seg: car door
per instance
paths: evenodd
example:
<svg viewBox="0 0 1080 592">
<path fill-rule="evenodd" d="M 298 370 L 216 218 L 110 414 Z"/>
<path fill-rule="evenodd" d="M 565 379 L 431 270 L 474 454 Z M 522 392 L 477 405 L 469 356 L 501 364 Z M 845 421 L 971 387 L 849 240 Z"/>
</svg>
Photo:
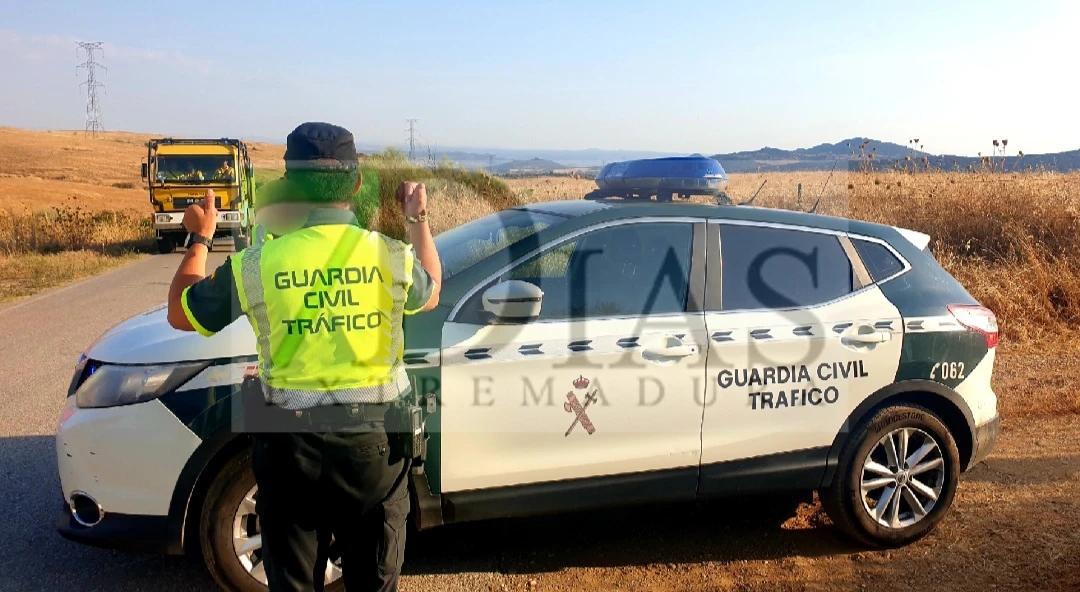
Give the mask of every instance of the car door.
<svg viewBox="0 0 1080 592">
<path fill-rule="evenodd" d="M 705 321 L 710 335 L 708 359 L 709 395 L 705 402 L 702 439 L 702 493 L 772 487 L 766 479 L 779 478 L 774 483 L 792 487 L 817 486 L 829 448 L 850 413 L 866 397 L 894 381 L 904 332 L 899 312 L 870 279 L 847 235 L 818 229 L 725 221 L 710 225 L 709 245 L 720 257 L 709 257 Z M 727 461 L 754 459 L 735 465 Z"/>
<path fill-rule="evenodd" d="M 667 495 L 693 496 L 700 457 L 700 426 L 704 391 L 706 332 L 702 310 L 705 223 L 693 219 L 626 219 L 576 231 L 513 263 L 465 296 L 445 325 L 442 338 L 441 433 L 441 484 L 443 493 L 671 469 L 679 473 L 676 486 L 665 490 Z M 484 312 L 482 298 L 487 288 L 506 280 L 524 280 L 544 290 L 539 317 L 527 322 L 503 322 Z M 702 248 L 694 252 L 695 235 Z"/>
</svg>

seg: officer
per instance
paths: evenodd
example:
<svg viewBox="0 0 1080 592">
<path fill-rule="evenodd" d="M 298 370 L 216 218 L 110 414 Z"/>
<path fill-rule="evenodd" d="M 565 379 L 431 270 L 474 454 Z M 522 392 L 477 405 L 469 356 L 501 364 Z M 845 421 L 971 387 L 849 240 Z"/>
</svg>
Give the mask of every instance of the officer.
<svg viewBox="0 0 1080 592">
<path fill-rule="evenodd" d="M 245 314 L 255 331 L 259 360 L 258 379 L 245 381 L 264 404 L 254 436 L 253 465 L 258 491 L 257 512 L 262 530 L 263 556 L 270 591 L 310 590 L 322 584 L 329 537 L 340 554 L 346 590 L 396 591 L 403 557 L 409 501 L 407 477 L 411 459 L 386 425 L 410 387 L 403 365 L 403 315 L 434 309 L 440 289 L 441 266 L 426 220 L 426 194 L 423 184 L 403 183 L 397 195 L 407 223 L 409 244 L 361 228 L 348 205 L 362 184 L 353 135 L 339 126 L 305 122 L 288 135 L 284 164 L 293 202 L 291 216 L 302 221 L 297 228 L 236 254 L 205 279 L 206 258 L 216 219 L 211 190 L 201 205 L 192 205 L 185 213 L 184 226 L 196 236 L 170 286 L 168 316 L 172 327 L 209 335 Z"/>
</svg>

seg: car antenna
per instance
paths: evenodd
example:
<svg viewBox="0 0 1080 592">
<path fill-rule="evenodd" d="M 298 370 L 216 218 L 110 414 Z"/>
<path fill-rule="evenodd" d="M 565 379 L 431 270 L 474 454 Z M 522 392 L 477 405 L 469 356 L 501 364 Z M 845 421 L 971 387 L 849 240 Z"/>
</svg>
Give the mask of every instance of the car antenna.
<svg viewBox="0 0 1080 592">
<path fill-rule="evenodd" d="M 741 204 L 737 204 L 741 206 L 751 205 L 767 182 L 767 179 L 765 179 L 759 188 L 751 198 L 745 202 L 739 203 Z"/>
<path fill-rule="evenodd" d="M 820 203 L 824 192 L 835 170 L 836 164 L 838 163 L 839 157 L 837 157 L 833 164 L 828 177 L 827 177 L 825 182 L 814 205 L 807 213 L 815 214 Z"/>
</svg>

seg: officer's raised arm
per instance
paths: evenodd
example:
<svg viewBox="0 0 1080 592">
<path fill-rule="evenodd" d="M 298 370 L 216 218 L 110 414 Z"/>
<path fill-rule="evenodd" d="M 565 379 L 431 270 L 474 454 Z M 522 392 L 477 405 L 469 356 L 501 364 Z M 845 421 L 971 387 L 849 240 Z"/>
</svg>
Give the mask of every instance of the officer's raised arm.
<svg viewBox="0 0 1080 592">
<path fill-rule="evenodd" d="M 214 191 L 207 190 L 205 198 L 200 204 L 193 204 L 186 209 L 184 216 L 184 226 L 194 237 L 171 283 L 168 298 L 168 322 L 173 328 L 184 331 L 197 331 L 201 334 L 208 336 L 220 330 L 238 318 L 242 313 L 232 274 L 232 263 L 229 259 L 210 276 L 206 277 L 207 258 L 216 229 L 217 215 Z"/>
<path fill-rule="evenodd" d="M 407 313 L 427 311 L 436 307 L 439 301 L 442 272 L 441 264 L 427 220 L 426 201 L 426 189 L 423 183 L 405 182 L 400 185 L 396 194 L 406 218 L 408 230 L 408 239 L 425 274 L 415 273 L 420 270 L 414 270 L 410 301 L 417 293 L 424 294 L 429 287 L 430 292 L 427 298 L 415 304 L 423 304 L 416 309 L 405 308 Z"/>
</svg>

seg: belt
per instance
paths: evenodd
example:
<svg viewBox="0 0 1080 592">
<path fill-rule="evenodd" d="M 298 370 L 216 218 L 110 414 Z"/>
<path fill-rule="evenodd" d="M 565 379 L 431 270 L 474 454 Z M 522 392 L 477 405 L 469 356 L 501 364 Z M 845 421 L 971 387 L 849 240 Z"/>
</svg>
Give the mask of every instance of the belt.
<svg viewBox="0 0 1080 592">
<path fill-rule="evenodd" d="M 242 383 L 242 397 L 244 401 L 245 424 L 252 431 L 306 431 L 310 429 L 322 430 L 354 425 L 385 422 L 387 414 L 394 408 L 396 403 L 359 403 L 327 405 L 294 410 L 267 403 L 263 395 L 259 380 L 250 377 Z"/>
<path fill-rule="evenodd" d="M 310 425 L 328 424 L 333 425 L 342 425 L 377 422 L 383 422 L 388 411 L 393 406 L 389 403 L 381 404 L 348 404 L 321 406 L 298 410 L 281 409 L 283 413 L 290 414 L 299 420 Z"/>
</svg>

